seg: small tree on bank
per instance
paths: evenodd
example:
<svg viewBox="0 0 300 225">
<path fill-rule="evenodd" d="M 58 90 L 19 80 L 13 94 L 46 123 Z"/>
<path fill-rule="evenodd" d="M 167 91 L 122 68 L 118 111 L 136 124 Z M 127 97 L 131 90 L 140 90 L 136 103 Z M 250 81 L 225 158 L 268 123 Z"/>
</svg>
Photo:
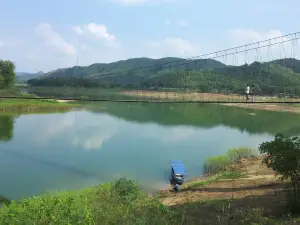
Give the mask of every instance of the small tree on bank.
<svg viewBox="0 0 300 225">
<path fill-rule="evenodd" d="M 276 174 L 281 176 L 281 179 L 290 179 L 292 184 L 293 190 L 293 197 L 294 203 L 298 203 L 300 199 L 299 198 L 299 192 L 300 170 L 300 137 L 285 137 L 280 134 L 276 134 L 274 141 L 266 142 L 262 143 L 259 148 L 260 153 L 268 155 L 262 160 L 268 167 L 273 169 L 276 173 Z"/>
<path fill-rule="evenodd" d="M 15 70 L 15 65 L 12 61 L 8 60 L 0 60 L 0 81 L 4 82 L 3 83 L 3 87 L 6 88 L 10 88 L 14 86 L 16 77 Z"/>
</svg>

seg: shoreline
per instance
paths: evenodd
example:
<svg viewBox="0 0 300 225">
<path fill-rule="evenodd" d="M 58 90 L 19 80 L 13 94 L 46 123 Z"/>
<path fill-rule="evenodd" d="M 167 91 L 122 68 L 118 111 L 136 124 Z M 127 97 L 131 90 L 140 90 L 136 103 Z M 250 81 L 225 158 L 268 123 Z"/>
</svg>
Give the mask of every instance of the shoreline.
<svg viewBox="0 0 300 225">
<path fill-rule="evenodd" d="M 189 211 L 189 215 L 196 215 L 197 218 L 202 219 L 208 214 L 211 220 L 219 214 L 216 210 L 217 208 L 230 206 L 232 210 L 239 210 L 241 207 L 245 209 L 260 208 L 264 215 L 270 213 L 270 217 L 278 216 L 284 209 L 286 202 L 287 185 L 290 184 L 286 181 L 280 181 L 275 175 L 274 171 L 268 168 L 263 164 L 261 163 L 263 155 L 253 158 L 243 159 L 232 165 L 230 171 L 243 174 L 243 176 L 238 178 L 230 177 L 221 177 L 219 178 L 215 175 L 190 180 L 183 184 L 179 192 L 175 193 L 171 188 L 168 190 L 162 190 L 157 194 L 157 198 L 165 205 L 176 209 Z"/>
<path fill-rule="evenodd" d="M 205 174 L 197 176 L 187 180 L 182 184 L 180 189 L 182 189 L 183 187 L 184 190 L 194 183 L 202 182 L 206 182 L 218 176 L 218 173 L 212 173 L 214 174 L 206 175 Z M 257 155 L 252 158 L 246 158 L 239 161 L 230 165 L 229 166 L 229 171 L 235 171 L 234 167 L 235 168 L 240 166 L 240 164 L 246 161 L 250 162 L 254 162 L 257 164 L 258 161 L 262 161 L 264 157 L 263 155 Z M 273 178 L 275 177 L 275 173 L 271 172 L 271 170 L 267 170 L 272 174 L 256 175 L 255 176 L 252 174 L 244 174 L 248 176 L 246 176 L 238 179 L 250 179 L 250 180 L 254 178 Z M 167 184 L 168 188 L 164 188 L 157 191 L 156 194 L 160 194 L 158 193 L 163 192 L 169 191 L 173 192 L 173 186 L 172 186 L 169 184 Z M 261 168 L 265 168 L 264 164 Z M 225 180 L 229 180 L 231 179 L 227 179 Z"/>
<path fill-rule="evenodd" d="M 68 101 L 45 100 L 37 99 L 21 99 L 23 100 L 15 99 L 1 99 L 0 97 L 0 112 L 19 112 L 17 111 L 26 112 L 39 112 L 45 110 L 49 110 L 66 111 L 74 109 L 79 107 L 79 104 L 70 102 Z"/>
</svg>

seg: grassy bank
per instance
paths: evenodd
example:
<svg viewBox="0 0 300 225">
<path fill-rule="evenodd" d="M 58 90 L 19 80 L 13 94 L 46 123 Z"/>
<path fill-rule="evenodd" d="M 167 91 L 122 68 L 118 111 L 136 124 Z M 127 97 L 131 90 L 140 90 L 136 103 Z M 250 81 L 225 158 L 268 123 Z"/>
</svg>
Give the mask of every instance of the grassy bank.
<svg viewBox="0 0 300 225">
<path fill-rule="evenodd" d="M 55 100 L 49 100 L 29 99 L 31 100 L 23 99 L 1 99 L 0 97 L 0 112 L 12 112 L 19 111 L 26 112 L 39 111 L 48 110 L 67 111 L 79 106 L 80 105 L 72 103 L 64 102 L 58 102 Z"/>
<path fill-rule="evenodd" d="M 59 192 L 26 199 L 16 202 L 12 202 L 0 208 L 0 224 L 139 224 L 210 224 L 214 225 L 227 224 L 254 224 L 261 225 L 298 224 L 298 219 L 289 215 L 286 210 L 287 194 L 287 188 L 288 182 L 279 181 L 275 176 L 274 172 L 261 163 L 263 156 L 253 156 L 254 151 L 244 148 L 239 148 L 228 151 L 225 155 L 231 159 L 230 163 L 210 158 L 205 161 L 211 165 L 217 165 L 218 169 L 210 176 L 197 180 L 192 180 L 183 185 L 181 191 L 177 193 L 169 190 L 162 191 L 154 196 L 150 197 L 134 182 L 123 179 L 114 182 L 77 191 Z"/>
<path fill-rule="evenodd" d="M 71 102 L 61 102 L 54 100 L 31 99 L 14 99 L 2 98 L 1 100 L 1 97 L 36 97 L 35 95 L 22 93 L 19 89 L 15 88 L 13 89 L 1 89 L 0 92 L 0 112 L 13 112 L 17 111 L 28 112 L 33 112 L 31 111 L 37 112 L 45 110 L 63 111 L 67 111 L 78 106 L 79 105 Z"/>
<path fill-rule="evenodd" d="M 18 202 L 12 202 L 7 206 L 0 207 L 0 224 L 75 224 L 82 224 L 86 225 L 91 224 L 146 224 L 179 224 L 183 218 L 180 213 L 165 206 L 155 198 L 149 198 L 147 194 L 140 190 L 138 186 L 134 182 L 121 179 L 114 183 L 110 183 L 78 191 L 61 192 L 56 194 L 45 195 L 28 199 L 24 199 Z"/>
</svg>

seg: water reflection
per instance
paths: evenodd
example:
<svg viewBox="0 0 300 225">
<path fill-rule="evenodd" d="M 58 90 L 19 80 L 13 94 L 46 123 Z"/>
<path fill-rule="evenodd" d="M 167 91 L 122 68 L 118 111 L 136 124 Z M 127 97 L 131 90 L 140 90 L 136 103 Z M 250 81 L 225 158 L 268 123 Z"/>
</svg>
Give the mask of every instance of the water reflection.
<svg viewBox="0 0 300 225">
<path fill-rule="evenodd" d="M 15 118 L 18 116 L 8 115 L 0 115 L 0 142 L 3 141 L 10 141 L 13 137 L 14 124 Z"/>
<path fill-rule="evenodd" d="M 245 131 L 252 134 L 259 133 L 268 133 L 272 135 L 279 133 L 286 135 L 300 135 L 300 115 L 283 112 L 276 112 L 243 108 L 239 108 L 212 104 L 164 104 L 142 103 L 122 103 L 118 104 L 112 103 L 101 103 L 84 106 L 90 111 L 95 112 L 103 112 L 129 121 L 141 123 L 154 123 L 166 126 L 184 125 L 196 127 L 209 128 L 222 125 L 238 129 L 243 132 Z"/>
</svg>

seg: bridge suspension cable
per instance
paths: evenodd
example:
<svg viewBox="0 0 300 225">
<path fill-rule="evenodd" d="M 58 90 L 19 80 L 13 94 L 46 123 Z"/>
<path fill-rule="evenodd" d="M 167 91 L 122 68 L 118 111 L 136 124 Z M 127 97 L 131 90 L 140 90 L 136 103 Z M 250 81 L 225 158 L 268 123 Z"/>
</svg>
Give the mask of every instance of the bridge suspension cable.
<svg viewBox="0 0 300 225">
<path fill-rule="evenodd" d="M 122 61 L 111 69 L 116 71 L 99 73 L 97 78 L 93 78 L 88 76 L 88 80 L 98 85 L 92 90 L 73 87 L 67 82 L 74 82 L 71 80 L 66 80 L 64 84 L 64 90 L 57 91 L 60 87 L 52 87 L 47 93 L 45 86 L 41 89 L 36 88 L 34 93 L 51 98 L 75 100 L 138 102 L 142 101 L 155 102 L 188 102 L 223 103 L 228 102 L 232 103 L 245 102 L 248 95 L 245 95 L 245 89 L 247 85 L 252 85 L 255 92 L 256 100 L 252 99 L 254 103 L 277 102 L 284 103 L 300 102 L 300 67 L 298 41 L 300 37 L 300 32 L 285 35 L 210 53 L 184 59 L 174 60 L 167 62 L 125 70 L 118 71 L 116 68 L 127 61 Z M 52 79 L 61 79 L 60 75 Z M 119 91 L 114 91 L 117 87 Z"/>
</svg>

